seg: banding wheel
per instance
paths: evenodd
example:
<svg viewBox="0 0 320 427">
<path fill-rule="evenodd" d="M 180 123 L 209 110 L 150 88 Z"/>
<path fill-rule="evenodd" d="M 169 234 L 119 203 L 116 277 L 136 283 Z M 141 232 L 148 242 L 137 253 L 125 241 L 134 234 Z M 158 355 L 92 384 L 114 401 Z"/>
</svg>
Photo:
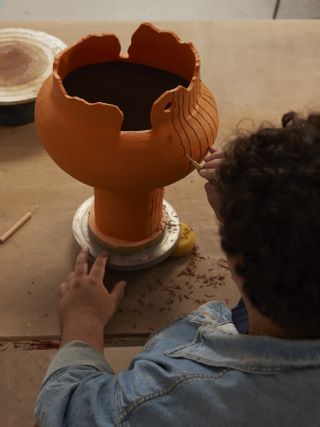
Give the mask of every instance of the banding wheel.
<svg viewBox="0 0 320 427">
<path fill-rule="evenodd" d="M 90 197 L 82 203 L 75 213 L 72 226 L 74 238 L 81 247 L 88 247 L 91 256 L 95 258 L 102 250 L 107 250 L 108 254 L 108 267 L 114 270 L 133 271 L 148 268 L 159 263 L 169 256 L 173 251 L 178 241 L 180 229 L 178 216 L 174 208 L 165 200 L 163 202 L 163 220 L 165 225 L 163 233 L 161 237 L 143 247 L 139 247 L 136 251 L 125 251 L 116 247 L 105 246 L 102 242 L 97 240 L 91 232 L 88 223 L 89 213 L 94 201 L 94 197 Z"/>
</svg>

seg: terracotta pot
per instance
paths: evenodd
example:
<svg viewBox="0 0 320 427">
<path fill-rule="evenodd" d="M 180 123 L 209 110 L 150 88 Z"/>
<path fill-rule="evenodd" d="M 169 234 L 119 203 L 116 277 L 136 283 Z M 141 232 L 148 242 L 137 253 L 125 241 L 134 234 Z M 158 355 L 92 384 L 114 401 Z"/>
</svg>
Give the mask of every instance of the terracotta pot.
<svg viewBox="0 0 320 427">
<path fill-rule="evenodd" d="M 42 86 L 36 102 L 36 126 L 42 142 L 50 155 L 61 168 L 78 180 L 94 188 L 95 201 L 89 217 L 89 226 L 94 235 L 103 243 L 120 246 L 138 246 L 158 237 L 164 227 L 162 223 L 163 187 L 180 180 L 194 169 L 185 154 L 200 162 L 217 135 L 218 117 L 214 97 L 201 81 L 199 55 L 191 43 L 182 43 L 174 33 L 160 31 L 150 24 L 142 24 L 133 35 L 131 45 L 126 56 L 120 54 L 120 43 L 114 34 L 89 35 L 62 52 L 55 60 L 52 74 Z M 159 73 L 173 79 L 166 90 L 166 82 L 161 86 L 164 77 L 148 77 L 153 73 Z M 113 99 L 109 100 L 108 95 L 113 91 Z M 142 120 L 138 113 L 145 110 Z M 95 68 L 100 77 L 91 70 Z M 100 89 L 104 95 L 99 98 Z M 107 71 L 113 67 L 113 72 Z"/>
</svg>

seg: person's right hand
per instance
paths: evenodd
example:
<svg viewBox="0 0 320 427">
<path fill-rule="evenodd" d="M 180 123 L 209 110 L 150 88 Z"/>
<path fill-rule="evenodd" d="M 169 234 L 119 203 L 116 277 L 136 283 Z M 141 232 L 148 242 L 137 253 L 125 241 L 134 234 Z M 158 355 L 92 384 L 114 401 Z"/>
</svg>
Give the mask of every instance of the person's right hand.
<svg viewBox="0 0 320 427">
<path fill-rule="evenodd" d="M 105 287 L 103 282 L 108 254 L 104 253 L 98 255 L 89 272 L 88 260 L 89 256 L 88 249 L 82 249 L 75 262 L 74 271 L 69 274 L 65 281 L 59 286 L 59 307 L 62 330 L 62 345 L 70 341 L 79 339 L 96 347 L 98 350 L 103 352 L 103 330 L 105 326 L 111 319 L 115 313 L 124 295 L 126 282 L 122 281 L 118 282 L 110 293 Z"/>
<path fill-rule="evenodd" d="M 204 186 L 209 204 L 213 209 L 218 219 L 220 219 L 219 212 L 219 201 L 217 193 L 215 187 L 215 182 L 216 170 L 223 158 L 223 153 L 211 146 L 208 153 L 204 159 L 205 163 L 199 171 L 200 176 L 208 180 L 208 181 Z"/>
<path fill-rule="evenodd" d="M 209 181 L 209 182 L 214 183 L 215 180 L 216 170 L 219 165 L 224 157 L 223 152 L 213 147 L 210 147 L 208 152 L 204 159 L 204 164 L 200 170 L 199 171 L 200 176 L 201 176 Z"/>
</svg>

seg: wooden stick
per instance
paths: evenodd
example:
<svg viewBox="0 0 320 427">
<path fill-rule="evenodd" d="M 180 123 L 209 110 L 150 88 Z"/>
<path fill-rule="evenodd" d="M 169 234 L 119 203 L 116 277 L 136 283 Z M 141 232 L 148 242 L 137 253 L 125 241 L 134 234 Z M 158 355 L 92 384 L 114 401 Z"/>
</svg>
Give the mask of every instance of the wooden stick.
<svg viewBox="0 0 320 427">
<path fill-rule="evenodd" d="M 32 215 L 34 212 L 39 206 L 38 204 L 32 211 L 28 212 L 21 218 L 10 228 L 0 237 L 0 243 L 2 244 L 13 234 L 24 224 L 32 217 Z"/>
<path fill-rule="evenodd" d="M 186 155 L 187 157 L 196 169 L 199 170 L 202 168 L 200 164 L 194 160 L 187 154 Z"/>
</svg>

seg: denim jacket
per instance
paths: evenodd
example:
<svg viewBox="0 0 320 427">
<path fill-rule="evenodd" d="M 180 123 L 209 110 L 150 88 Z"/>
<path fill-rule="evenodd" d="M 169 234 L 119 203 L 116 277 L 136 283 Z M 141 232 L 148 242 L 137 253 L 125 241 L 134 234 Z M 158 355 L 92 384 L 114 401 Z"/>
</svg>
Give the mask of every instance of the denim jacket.
<svg viewBox="0 0 320 427">
<path fill-rule="evenodd" d="M 174 322 L 167 327 L 155 333 L 147 343 L 143 351 L 133 359 L 128 368 L 115 375 L 101 354 L 85 343 L 76 341 L 67 344 L 59 350 L 49 367 L 36 404 L 36 413 L 40 427 L 150 426 L 155 427 L 179 426 L 202 427 L 212 426 L 307 427 L 320 426 L 320 340 L 297 340 L 283 339 L 266 336 L 252 336 L 238 333 L 232 321 L 230 310 L 219 302 L 211 302 L 202 306 L 196 311 Z"/>
</svg>

